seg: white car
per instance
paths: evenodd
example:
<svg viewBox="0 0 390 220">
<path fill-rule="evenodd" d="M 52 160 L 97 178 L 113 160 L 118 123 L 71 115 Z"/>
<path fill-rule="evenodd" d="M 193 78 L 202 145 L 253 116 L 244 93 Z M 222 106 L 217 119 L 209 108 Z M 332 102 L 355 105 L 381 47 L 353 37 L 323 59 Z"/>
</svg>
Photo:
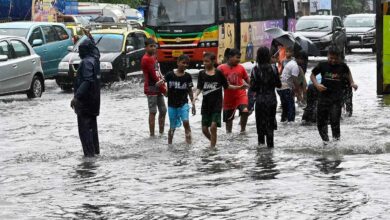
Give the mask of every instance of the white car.
<svg viewBox="0 0 390 220">
<path fill-rule="evenodd" d="M 26 93 L 29 98 L 33 98 L 40 97 L 45 89 L 43 72 L 40 58 L 25 39 L 20 37 L 4 36 L 0 36 L 0 95 L 6 95 L 20 93 Z"/>
</svg>

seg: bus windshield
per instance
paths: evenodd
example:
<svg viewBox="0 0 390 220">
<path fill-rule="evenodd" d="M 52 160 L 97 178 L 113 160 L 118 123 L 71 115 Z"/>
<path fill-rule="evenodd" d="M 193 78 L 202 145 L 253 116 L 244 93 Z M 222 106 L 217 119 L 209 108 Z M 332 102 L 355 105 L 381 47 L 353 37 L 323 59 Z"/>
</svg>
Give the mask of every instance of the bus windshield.
<svg viewBox="0 0 390 220">
<path fill-rule="evenodd" d="M 192 1 L 184 0 L 151 0 L 150 3 L 149 8 L 147 25 L 152 26 L 171 26 L 204 25 L 211 24 L 215 23 L 215 0 L 190 0 Z"/>
</svg>

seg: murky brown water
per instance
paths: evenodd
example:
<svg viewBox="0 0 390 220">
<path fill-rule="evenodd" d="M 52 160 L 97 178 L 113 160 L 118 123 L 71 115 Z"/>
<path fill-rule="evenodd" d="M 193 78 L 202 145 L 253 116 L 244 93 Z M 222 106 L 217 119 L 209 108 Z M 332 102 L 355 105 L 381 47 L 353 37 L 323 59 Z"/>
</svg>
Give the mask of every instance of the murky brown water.
<svg viewBox="0 0 390 220">
<path fill-rule="evenodd" d="M 354 95 L 354 117 L 342 120 L 342 141 L 324 148 L 315 126 L 307 126 L 279 124 L 279 129 L 275 134 L 275 150 L 257 149 L 254 116 L 250 117 L 247 136 L 238 135 L 238 121 L 234 123 L 235 131 L 233 135 L 226 135 L 223 128 L 219 130 L 218 152 L 207 149 L 208 143 L 201 133 L 200 115 L 190 118 L 195 143 L 189 147 L 184 144 L 184 133 L 181 128 L 177 133 L 172 147 L 167 146 L 167 136 L 153 139 L 148 138 L 146 99 L 142 93 L 142 85 L 132 82 L 119 83 L 103 91 L 101 115 L 98 120 L 101 144 L 101 156 L 91 160 L 83 159 L 77 131 L 76 118 L 68 104 L 73 94 L 65 94 L 51 81 L 47 81 L 48 89 L 41 99 L 27 100 L 24 95 L 0 97 L 0 219 L 201 219 L 390 219 L 390 157 L 389 120 L 390 108 L 385 106 L 381 97 L 376 96 L 375 56 L 364 51 L 348 56 L 347 60 L 360 87 Z"/>
</svg>

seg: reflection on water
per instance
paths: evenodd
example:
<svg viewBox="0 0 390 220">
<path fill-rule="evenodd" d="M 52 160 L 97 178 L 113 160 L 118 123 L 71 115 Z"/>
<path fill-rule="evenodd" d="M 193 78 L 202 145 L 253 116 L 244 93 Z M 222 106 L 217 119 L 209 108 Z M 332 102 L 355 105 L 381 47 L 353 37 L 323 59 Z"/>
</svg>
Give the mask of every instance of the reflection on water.
<svg viewBox="0 0 390 220">
<path fill-rule="evenodd" d="M 390 106 L 390 95 L 383 95 L 383 101 L 386 106 Z"/>
<path fill-rule="evenodd" d="M 280 172 L 276 167 L 276 163 L 275 163 L 273 158 L 274 156 L 273 149 L 265 148 L 260 148 L 257 150 L 256 159 L 256 166 L 253 171 L 251 177 L 255 180 L 264 180 L 275 179 L 276 177 Z"/>
<path fill-rule="evenodd" d="M 94 158 L 84 158 L 85 161 L 84 161 L 76 167 L 76 173 L 75 178 L 91 178 L 96 176 L 97 174 L 97 168 L 100 166 L 96 163 L 96 159 Z"/>
<path fill-rule="evenodd" d="M 341 164 L 342 161 L 338 159 L 333 159 L 325 157 L 320 157 L 322 158 L 317 158 L 315 161 L 319 163 L 316 163 L 316 167 L 322 172 L 326 174 L 330 174 L 331 173 L 333 174 L 338 173 L 342 171 L 342 168 L 337 167 Z"/>
</svg>

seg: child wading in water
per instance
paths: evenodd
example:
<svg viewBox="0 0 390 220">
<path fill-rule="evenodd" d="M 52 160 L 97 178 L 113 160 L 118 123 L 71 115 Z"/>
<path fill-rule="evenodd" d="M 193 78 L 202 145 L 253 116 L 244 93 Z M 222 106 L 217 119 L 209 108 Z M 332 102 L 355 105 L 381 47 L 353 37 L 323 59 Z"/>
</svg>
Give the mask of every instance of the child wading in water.
<svg viewBox="0 0 390 220">
<path fill-rule="evenodd" d="M 202 118 L 202 131 L 205 136 L 210 140 L 210 146 L 215 148 L 217 140 L 217 127 L 221 127 L 221 117 L 223 97 L 222 93 L 222 89 L 238 89 L 245 88 L 242 86 L 237 86 L 229 85 L 227 80 L 221 71 L 215 68 L 216 56 L 212 53 L 206 52 L 203 56 L 203 61 L 205 69 L 199 72 L 198 82 L 197 86 L 197 90 L 195 96 L 196 101 L 201 92 L 203 92 L 203 98 L 201 110 Z"/>
<path fill-rule="evenodd" d="M 168 135 L 168 144 L 172 144 L 175 129 L 180 127 L 182 122 L 185 129 L 185 138 L 187 144 L 191 144 L 192 139 L 191 136 L 191 130 L 189 122 L 189 111 L 190 107 L 188 103 L 188 96 L 190 97 L 192 104 L 192 112 L 194 116 L 196 112 L 192 89 L 193 84 L 191 75 L 185 71 L 188 65 L 190 58 L 186 55 L 182 55 L 178 57 L 177 64 L 178 66 L 176 71 L 172 71 L 167 73 L 165 79 L 167 83 L 168 91 L 168 112 L 170 123 L 170 129 Z"/>
<path fill-rule="evenodd" d="M 340 139 L 340 121 L 343 97 L 343 90 L 345 87 L 345 82 L 348 82 L 348 86 L 356 90 L 358 87 L 353 80 L 350 69 L 345 63 L 341 61 L 341 52 L 335 47 L 330 47 L 328 51 L 328 61 L 319 63 L 312 71 L 312 73 L 310 77 L 313 84 L 319 93 L 317 108 L 317 127 L 320 135 L 325 145 L 329 142 L 328 127 L 329 121 L 331 126 L 333 139 L 337 141 Z M 321 83 L 317 82 L 316 76 L 321 74 Z"/>
</svg>

